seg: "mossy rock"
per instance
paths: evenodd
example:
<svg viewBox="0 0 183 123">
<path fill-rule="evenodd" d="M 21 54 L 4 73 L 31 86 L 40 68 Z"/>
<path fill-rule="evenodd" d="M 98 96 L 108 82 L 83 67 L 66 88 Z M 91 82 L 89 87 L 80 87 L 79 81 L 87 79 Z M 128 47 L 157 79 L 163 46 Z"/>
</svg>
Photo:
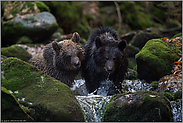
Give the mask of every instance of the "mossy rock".
<svg viewBox="0 0 183 123">
<path fill-rule="evenodd" d="M 158 87 L 158 82 L 157 81 L 153 81 L 151 84 L 151 87 Z"/>
<path fill-rule="evenodd" d="M 174 99 L 173 93 L 169 92 L 161 92 L 161 94 L 165 96 L 171 101 L 175 100 Z"/>
<path fill-rule="evenodd" d="M 33 42 L 34 43 L 39 43 L 44 42 L 50 38 L 53 33 L 57 30 L 58 26 L 57 22 L 55 18 L 51 13 L 47 12 L 40 12 L 42 13 L 34 14 L 27 14 L 22 16 L 18 16 L 8 21 L 4 22 L 2 22 L 2 45 L 3 47 L 11 45 L 16 43 L 22 36 L 26 36 L 30 38 Z"/>
<path fill-rule="evenodd" d="M 137 47 L 141 49 L 146 43 L 148 40 L 153 39 L 158 37 L 158 35 L 154 33 L 150 32 L 145 32 L 141 31 L 137 33 L 132 39 L 129 43 L 133 46 Z"/>
<path fill-rule="evenodd" d="M 16 58 L 10 57 L 2 62 L 1 65 L 1 69 L 4 73 L 4 77 L 1 81 L 1 85 L 10 90 L 13 92 L 19 92 L 15 94 L 16 98 L 20 99 L 24 98 L 24 102 L 28 102 L 32 103 L 32 107 L 36 111 L 33 113 L 28 114 L 35 120 L 33 121 L 84 121 L 84 117 L 83 112 L 73 93 L 69 87 L 61 82 L 47 75 L 46 75 L 42 72 L 36 67 L 29 64 L 28 63 Z"/>
<path fill-rule="evenodd" d="M 182 91 L 178 91 L 174 93 L 172 92 L 161 92 L 161 94 L 165 96 L 171 101 L 176 101 L 178 99 L 182 99 Z"/>
<path fill-rule="evenodd" d="M 7 57 L 3 55 L 2 54 L 1 52 L 1 61 L 2 61 L 8 58 L 9 57 Z"/>
<path fill-rule="evenodd" d="M 50 9 L 49 8 L 44 2 L 40 1 L 35 1 L 36 4 L 40 11 L 42 12 L 47 11 L 45 12 L 50 12 Z"/>
<path fill-rule="evenodd" d="M 171 106 L 169 100 L 165 97 L 155 92 L 149 92 L 151 91 L 147 92 L 142 92 L 132 93 L 118 94 L 113 96 L 110 100 L 110 102 L 106 107 L 102 121 L 119 122 L 125 121 L 126 123 L 127 121 L 134 122 L 139 122 L 144 121 L 148 122 L 165 121 L 163 122 L 173 121 L 173 118 L 171 110 Z"/>
<path fill-rule="evenodd" d="M 126 74 L 125 79 L 131 80 L 135 80 L 138 79 L 138 74 L 135 68 L 136 68 L 135 66 L 134 69 L 132 69 L 128 68 L 127 72 L 128 71 Z"/>
<path fill-rule="evenodd" d="M 183 32 L 179 33 L 173 36 L 173 38 L 180 37 L 182 37 L 182 33 Z"/>
<path fill-rule="evenodd" d="M 141 50 L 139 48 L 130 44 L 131 45 L 128 44 L 125 49 L 126 54 L 127 52 L 128 57 L 133 57 L 134 59 L 135 55 Z"/>
<path fill-rule="evenodd" d="M 25 36 L 21 37 L 17 42 L 17 44 L 30 44 L 34 42 L 29 38 L 30 37 Z"/>
<path fill-rule="evenodd" d="M 32 59 L 32 55 L 28 53 L 25 49 L 21 47 L 16 45 L 11 45 L 13 46 L 6 47 L 2 47 L 1 50 L 1 55 L 3 55 L 7 57 L 16 57 L 24 61 L 28 61 L 31 57 Z"/>
<path fill-rule="evenodd" d="M 13 121 L 16 122 L 14 121 L 18 122 L 16 121 L 21 122 L 25 122 L 28 118 L 27 114 L 25 113 L 21 107 L 21 106 L 15 97 L 5 88 L 1 86 L 1 112 L 2 110 L 1 118 L 1 122 L 11 122 Z"/>
<path fill-rule="evenodd" d="M 141 50 L 140 52 L 135 55 L 135 57 L 137 64 L 137 70 L 139 77 L 139 79 L 144 79 L 147 81 L 151 81 L 158 80 L 163 76 L 171 73 L 172 67 L 172 63 L 180 58 L 181 54 L 179 49 L 173 42 L 169 43 L 161 40 L 162 39 L 151 39 L 153 40 L 149 40 Z"/>
</svg>

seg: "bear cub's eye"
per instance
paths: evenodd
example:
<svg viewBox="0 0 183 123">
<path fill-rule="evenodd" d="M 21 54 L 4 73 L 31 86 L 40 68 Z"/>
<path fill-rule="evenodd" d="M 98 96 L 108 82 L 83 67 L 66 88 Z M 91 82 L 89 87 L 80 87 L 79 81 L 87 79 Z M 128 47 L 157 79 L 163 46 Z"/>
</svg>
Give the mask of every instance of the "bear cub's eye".
<svg viewBox="0 0 183 123">
<path fill-rule="evenodd" d="M 66 57 L 70 59 L 71 57 L 71 55 L 69 55 Z"/>
</svg>

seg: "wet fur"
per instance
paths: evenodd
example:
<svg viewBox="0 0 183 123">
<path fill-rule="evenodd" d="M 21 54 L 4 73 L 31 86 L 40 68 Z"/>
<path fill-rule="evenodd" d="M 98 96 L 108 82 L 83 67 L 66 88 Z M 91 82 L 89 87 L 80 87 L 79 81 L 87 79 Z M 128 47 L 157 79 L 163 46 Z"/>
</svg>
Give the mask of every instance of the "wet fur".
<svg viewBox="0 0 183 123">
<path fill-rule="evenodd" d="M 73 34 L 74 39 L 61 41 L 59 42 L 53 42 L 49 44 L 46 45 L 45 48 L 42 53 L 35 57 L 29 60 L 29 63 L 36 66 L 42 71 L 60 81 L 66 84 L 70 87 L 72 87 L 72 83 L 80 70 L 81 66 L 81 62 L 84 58 L 84 50 L 82 46 L 79 42 L 79 35 L 80 34 L 76 33 Z M 76 63 L 73 61 L 77 61 Z M 75 64 L 78 63 L 77 65 Z"/>
<path fill-rule="evenodd" d="M 115 30 L 110 27 L 101 27 L 96 29 L 92 32 L 88 41 L 84 48 L 85 48 L 85 59 L 82 64 L 82 75 L 85 79 L 86 83 L 86 86 L 90 93 L 91 92 L 92 92 L 98 88 L 101 82 L 106 80 L 108 78 L 112 81 L 117 88 L 121 90 L 121 82 L 123 82 L 125 74 L 127 71 L 128 63 L 127 56 L 124 50 L 126 46 L 126 42 L 124 41 L 119 41 L 118 36 Z M 111 72 L 110 74 L 108 73 Z"/>
</svg>

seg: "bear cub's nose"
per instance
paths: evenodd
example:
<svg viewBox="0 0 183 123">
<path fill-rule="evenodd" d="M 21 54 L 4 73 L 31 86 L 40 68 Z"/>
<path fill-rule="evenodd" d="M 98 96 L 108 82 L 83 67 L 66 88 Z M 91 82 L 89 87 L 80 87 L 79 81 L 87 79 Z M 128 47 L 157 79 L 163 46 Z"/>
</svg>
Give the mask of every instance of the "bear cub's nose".
<svg viewBox="0 0 183 123">
<path fill-rule="evenodd" d="M 108 73 L 111 74 L 113 70 L 112 67 L 108 67 Z"/>
<path fill-rule="evenodd" d="M 79 61 L 77 61 L 76 60 L 75 65 L 77 68 L 81 66 L 80 65 Z"/>
</svg>

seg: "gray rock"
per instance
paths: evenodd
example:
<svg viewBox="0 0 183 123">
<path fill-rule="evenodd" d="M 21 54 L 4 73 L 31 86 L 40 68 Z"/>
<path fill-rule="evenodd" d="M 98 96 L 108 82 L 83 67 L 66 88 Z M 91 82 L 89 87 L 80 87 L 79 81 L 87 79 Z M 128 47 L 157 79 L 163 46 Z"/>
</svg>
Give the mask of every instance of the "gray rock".
<svg viewBox="0 0 183 123">
<path fill-rule="evenodd" d="M 160 38 L 159 37 L 157 34 L 150 32 L 145 32 L 141 31 L 139 32 L 134 36 L 133 37 L 131 41 L 128 43 L 130 44 L 141 49 L 146 43 L 148 40 L 156 38 Z"/>
<path fill-rule="evenodd" d="M 58 26 L 58 25 L 55 18 L 51 13 L 45 12 L 40 12 L 42 13 L 34 14 L 28 14 L 16 17 L 11 20 L 7 21 L 6 22 L 2 24 L 2 45 L 5 46 L 10 45 L 16 43 L 19 38 L 23 36 L 28 36 L 33 42 L 34 43 L 38 43 L 43 42 L 46 40 L 57 30 Z"/>
</svg>

